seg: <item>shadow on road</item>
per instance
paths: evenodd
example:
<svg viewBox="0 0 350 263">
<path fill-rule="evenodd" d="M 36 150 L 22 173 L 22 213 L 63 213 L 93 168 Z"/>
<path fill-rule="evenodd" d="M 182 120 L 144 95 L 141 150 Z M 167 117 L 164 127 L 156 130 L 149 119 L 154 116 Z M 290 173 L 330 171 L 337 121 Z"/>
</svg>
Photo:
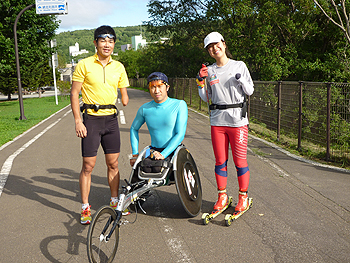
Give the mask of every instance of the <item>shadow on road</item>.
<svg viewBox="0 0 350 263">
<path fill-rule="evenodd" d="M 81 249 L 86 251 L 86 246 L 87 238 L 80 235 L 87 226 L 84 226 L 77 222 L 75 218 L 68 214 L 67 213 L 68 221 L 63 223 L 67 230 L 68 235 L 58 235 L 47 237 L 42 240 L 40 244 L 40 249 L 43 255 L 51 262 L 58 263 L 75 261 L 84 262 L 86 261 L 86 253 L 82 253 Z"/>
</svg>

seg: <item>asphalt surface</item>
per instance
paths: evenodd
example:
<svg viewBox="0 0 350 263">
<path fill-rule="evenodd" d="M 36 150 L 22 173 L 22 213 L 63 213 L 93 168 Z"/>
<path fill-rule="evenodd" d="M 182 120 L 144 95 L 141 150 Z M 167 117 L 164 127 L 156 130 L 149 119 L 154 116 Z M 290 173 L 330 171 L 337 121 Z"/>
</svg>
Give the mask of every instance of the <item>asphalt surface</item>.
<svg viewBox="0 0 350 263">
<path fill-rule="evenodd" d="M 147 214 L 131 214 L 126 218 L 130 221 L 137 219 L 135 223 L 121 226 L 118 251 L 114 262 L 301 262 L 350 262 L 350 175 L 347 171 L 309 163 L 287 154 L 277 147 L 250 135 L 248 147 L 248 162 L 251 175 L 249 194 L 253 199 L 253 207 L 229 227 L 225 226 L 223 213 L 204 227 L 201 217 L 188 218 L 183 209 L 174 186 L 165 186 L 156 189 L 144 205 Z M 81 167 L 80 140 L 75 135 L 73 118 L 69 106 L 0 148 L 0 162 L 1 166 L 0 181 L 0 262 L 87 262 L 86 249 L 86 240 L 88 227 L 80 225 L 80 199 L 78 178 Z M 214 169 L 214 158 L 211 146 L 209 120 L 204 116 L 189 109 L 189 120 L 184 143 L 194 157 L 200 174 L 203 191 L 202 212 L 210 212 L 217 197 Z M 129 141 L 129 128 L 139 106 L 152 99 L 147 92 L 128 89 L 130 100 L 128 107 L 118 106 L 123 112 L 120 116 L 120 126 L 122 143 L 119 164 L 122 179 L 128 179 L 131 171 L 127 155 L 131 152 Z M 93 172 L 90 202 L 93 212 L 110 200 L 103 154 L 100 149 L 96 166 Z M 228 193 L 237 201 L 237 178 L 231 157 L 228 163 Z M 140 131 L 140 150 L 151 142 L 145 126 Z M 228 208 L 227 213 L 233 213 L 233 208 Z"/>
</svg>

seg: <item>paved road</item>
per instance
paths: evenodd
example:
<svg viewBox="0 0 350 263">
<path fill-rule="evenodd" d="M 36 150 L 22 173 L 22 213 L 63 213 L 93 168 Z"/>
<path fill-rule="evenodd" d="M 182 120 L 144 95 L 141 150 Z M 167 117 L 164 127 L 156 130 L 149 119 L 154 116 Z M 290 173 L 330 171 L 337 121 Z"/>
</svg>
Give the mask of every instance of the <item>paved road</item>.
<svg viewBox="0 0 350 263">
<path fill-rule="evenodd" d="M 188 218 L 181 205 L 174 185 L 157 189 L 144 205 L 147 214 L 138 214 L 136 223 L 121 226 L 119 247 L 115 262 L 324 262 L 350 262 L 350 174 L 344 171 L 317 166 L 296 159 L 250 135 L 248 158 L 251 173 L 250 196 L 254 198 L 254 207 L 229 227 L 224 226 L 224 215 L 219 216 L 207 226 L 202 225 L 201 217 Z M 1 176 L 0 181 L 0 262 L 87 262 L 86 245 L 87 227 L 79 224 L 80 208 L 78 178 L 81 165 L 80 140 L 75 137 L 72 113 L 69 106 L 0 149 Z M 200 173 L 203 190 L 202 212 L 209 212 L 217 198 L 214 170 L 214 158 L 211 147 L 209 122 L 206 117 L 190 110 L 187 132 L 184 142 L 194 157 Z M 120 162 L 121 178 L 128 178 L 130 173 L 127 155 L 130 151 L 128 135 L 129 128 L 139 106 L 151 99 L 148 93 L 136 90 L 129 90 L 130 102 L 127 107 L 118 106 L 123 110 L 126 124 L 120 124 L 122 141 Z M 109 198 L 103 154 L 100 150 L 92 178 L 93 182 L 90 200 L 93 210 L 108 202 Z M 228 190 L 237 201 L 237 181 L 232 160 L 228 164 L 229 173 Z M 150 143 L 145 126 L 140 133 L 143 148 Z M 133 222 L 136 214 L 131 214 L 128 219 Z"/>
</svg>

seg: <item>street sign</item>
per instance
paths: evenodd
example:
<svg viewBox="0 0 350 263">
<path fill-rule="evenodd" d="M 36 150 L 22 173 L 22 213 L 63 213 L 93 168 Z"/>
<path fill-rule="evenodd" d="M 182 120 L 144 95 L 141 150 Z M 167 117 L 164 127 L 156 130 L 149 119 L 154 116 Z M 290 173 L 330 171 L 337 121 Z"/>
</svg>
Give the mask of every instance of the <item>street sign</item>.
<svg viewBox="0 0 350 263">
<path fill-rule="evenodd" d="M 36 14 L 45 15 L 55 15 L 68 14 L 68 7 L 67 0 L 36 0 Z"/>
</svg>

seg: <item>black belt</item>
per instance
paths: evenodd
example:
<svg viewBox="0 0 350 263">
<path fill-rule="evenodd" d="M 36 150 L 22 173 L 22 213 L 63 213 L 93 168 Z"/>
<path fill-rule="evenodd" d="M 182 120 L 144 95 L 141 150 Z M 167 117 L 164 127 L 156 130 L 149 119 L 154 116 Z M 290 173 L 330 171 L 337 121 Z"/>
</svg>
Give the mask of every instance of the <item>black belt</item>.
<svg viewBox="0 0 350 263">
<path fill-rule="evenodd" d="M 111 104 L 107 105 L 91 104 L 86 104 L 84 103 L 80 108 L 81 112 L 82 112 L 87 109 L 92 109 L 97 112 L 100 109 L 113 109 L 113 108 L 117 110 L 118 113 L 118 110 L 116 106 Z"/>
<path fill-rule="evenodd" d="M 209 107 L 210 110 L 214 110 L 218 109 L 220 110 L 232 108 L 243 108 L 245 103 L 245 100 L 244 102 L 236 104 L 219 105 L 217 104 L 211 104 Z"/>
</svg>

